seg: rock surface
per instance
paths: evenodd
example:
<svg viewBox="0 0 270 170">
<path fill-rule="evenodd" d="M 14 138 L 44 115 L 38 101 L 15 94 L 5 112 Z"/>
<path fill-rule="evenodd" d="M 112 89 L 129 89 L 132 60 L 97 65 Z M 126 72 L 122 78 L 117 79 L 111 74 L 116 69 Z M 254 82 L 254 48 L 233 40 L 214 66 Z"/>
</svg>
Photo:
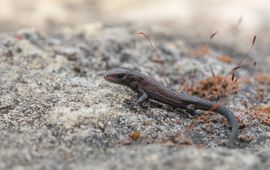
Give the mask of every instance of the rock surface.
<svg viewBox="0 0 270 170">
<path fill-rule="evenodd" d="M 208 113 L 198 117 L 191 117 L 183 110 L 175 110 L 170 107 L 153 101 L 147 102 L 141 107 L 129 109 L 128 105 L 137 96 L 129 89 L 106 82 L 103 78 L 103 74 L 107 69 L 117 66 L 123 66 L 140 70 L 177 91 L 183 86 L 191 92 L 197 89 L 199 82 L 213 76 L 211 70 L 217 75 L 226 75 L 235 65 L 242 54 L 236 48 L 228 52 L 220 51 L 217 45 L 210 46 L 206 53 L 202 53 L 202 49 L 196 49 L 204 44 L 193 44 L 183 35 L 177 35 L 152 28 L 142 28 L 151 33 L 161 57 L 159 59 L 144 38 L 135 37 L 141 27 L 134 26 L 129 25 L 104 26 L 81 32 L 71 33 L 61 32 L 44 35 L 32 30 L 22 30 L 1 36 L 0 45 L 0 169 L 131 169 L 206 169 L 226 170 L 233 169 L 251 169 L 265 170 L 270 168 L 270 146 L 269 107 L 270 102 L 268 76 L 264 77 L 262 82 L 259 76 L 270 71 L 267 63 L 257 58 L 257 67 L 253 68 L 250 64 L 258 54 L 254 52 L 245 60 L 246 65 L 235 74 L 241 80 L 238 91 L 232 94 L 226 103 L 234 112 L 241 124 L 241 132 L 236 147 L 229 149 L 223 146 L 230 132 L 229 127 L 224 118 L 213 113 Z M 238 54 L 233 57 L 232 62 L 225 62 L 218 56 Z"/>
</svg>

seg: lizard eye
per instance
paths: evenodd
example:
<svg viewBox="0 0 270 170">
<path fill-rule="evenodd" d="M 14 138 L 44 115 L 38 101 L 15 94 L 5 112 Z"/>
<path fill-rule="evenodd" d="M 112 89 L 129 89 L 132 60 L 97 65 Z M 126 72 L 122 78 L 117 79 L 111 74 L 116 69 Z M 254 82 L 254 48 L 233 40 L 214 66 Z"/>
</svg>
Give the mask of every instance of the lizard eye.
<svg viewBox="0 0 270 170">
<path fill-rule="evenodd" d="M 115 77 L 120 80 L 121 80 L 125 79 L 125 75 L 123 74 L 117 74 Z"/>
</svg>

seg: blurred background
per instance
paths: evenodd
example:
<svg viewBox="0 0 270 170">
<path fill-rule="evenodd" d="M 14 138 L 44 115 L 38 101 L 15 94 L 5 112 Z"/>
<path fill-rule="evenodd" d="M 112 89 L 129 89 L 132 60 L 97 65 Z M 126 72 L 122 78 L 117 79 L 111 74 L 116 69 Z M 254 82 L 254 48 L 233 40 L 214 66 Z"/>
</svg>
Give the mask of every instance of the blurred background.
<svg viewBox="0 0 270 170">
<path fill-rule="evenodd" d="M 240 49 L 243 44 L 243 51 L 247 51 L 251 40 L 254 35 L 257 35 L 257 49 L 267 47 L 269 42 L 268 38 L 270 35 L 270 3 L 266 0 L 236 0 L 202 0 L 198 1 L 192 0 L 121 0 L 0 0 L 0 32 L 11 32 L 23 28 L 31 28 L 43 32 L 49 32 L 69 28 L 73 30 L 79 29 L 80 30 L 96 27 L 101 27 L 105 24 L 110 25 L 114 25 L 124 23 L 129 23 L 150 26 L 157 25 L 170 33 L 187 35 L 191 40 L 198 39 L 207 40 L 212 33 L 218 30 L 219 36 L 215 37 L 215 42 L 220 42 L 234 46 L 236 41 Z M 268 55 L 269 51 L 265 49 L 261 51 Z"/>
<path fill-rule="evenodd" d="M 111 23 L 132 22 L 152 24 L 157 23 L 167 24 L 172 22 L 174 27 L 187 27 L 196 25 L 196 29 L 200 28 L 205 29 L 227 29 L 234 25 L 239 25 L 243 31 L 256 32 L 260 30 L 269 28 L 270 10 L 270 3 L 266 0 L 239 0 L 235 1 L 231 0 L 203 0 L 197 1 L 193 0 L 145 0 L 143 1 L 137 0 L 54 0 L 0 0 L 0 17 L 1 31 L 12 31 L 24 27 L 32 27 L 41 30 L 46 30 L 61 26 L 74 26 L 83 25 L 100 22 L 105 23 Z"/>
</svg>

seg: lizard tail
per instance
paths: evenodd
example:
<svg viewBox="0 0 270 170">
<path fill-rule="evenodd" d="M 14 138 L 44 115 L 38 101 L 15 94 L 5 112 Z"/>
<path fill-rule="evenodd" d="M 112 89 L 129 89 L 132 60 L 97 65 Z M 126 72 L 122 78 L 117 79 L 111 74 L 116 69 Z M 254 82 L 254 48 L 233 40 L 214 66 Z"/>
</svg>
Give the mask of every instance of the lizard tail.
<svg viewBox="0 0 270 170">
<path fill-rule="evenodd" d="M 239 132 L 239 124 L 233 112 L 224 106 L 222 104 L 221 106 L 214 110 L 213 111 L 222 115 L 222 116 L 226 117 L 226 118 L 230 123 L 232 127 L 230 137 L 229 135 L 229 140 L 226 144 L 226 146 L 231 147 L 233 147 L 236 140 L 237 140 Z"/>
</svg>

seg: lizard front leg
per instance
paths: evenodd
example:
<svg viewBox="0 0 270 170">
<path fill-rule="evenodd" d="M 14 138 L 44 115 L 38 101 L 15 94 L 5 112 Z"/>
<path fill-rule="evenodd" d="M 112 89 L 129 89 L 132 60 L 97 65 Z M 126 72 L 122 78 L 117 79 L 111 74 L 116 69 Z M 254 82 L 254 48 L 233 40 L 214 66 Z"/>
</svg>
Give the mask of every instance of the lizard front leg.
<svg viewBox="0 0 270 170">
<path fill-rule="evenodd" d="M 139 105 L 143 102 L 148 99 L 148 95 L 147 94 L 142 88 L 138 87 L 138 93 L 139 97 L 134 101 L 134 105 Z"/>
</svg>

